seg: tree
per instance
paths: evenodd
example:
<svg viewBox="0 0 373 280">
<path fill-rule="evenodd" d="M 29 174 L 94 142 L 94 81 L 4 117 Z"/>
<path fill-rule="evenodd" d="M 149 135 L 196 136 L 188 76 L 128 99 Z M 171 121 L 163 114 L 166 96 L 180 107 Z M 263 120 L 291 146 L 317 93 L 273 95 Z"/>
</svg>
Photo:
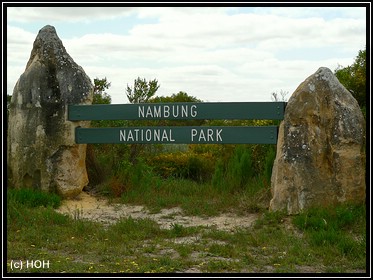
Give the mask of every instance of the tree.
<svg viewBox="0 0 373 280">
<path fill-rule="evenodd" d="M 93 104 L 109 104 L 111 103 L 111 99 L 110 95 L 107 94 L 105 90 L 109 88 L 111 85 L 111 83 L 107 81 L 107 79 L 106 77 L 102 79 L 96 78 L 94 80 L 94 87 Z"/>
<path fill-rule="evenodd" d="M 184 102 L 202 102 L 202 101 L 193 96 L 189 96 L 186 92 L 180 91 L 180 92 L 176 94 L 172 94 L 171 96 L 165 96 L 155 97 L 150 99 L 149 102 L 154 103 L 165 103 Z"/>
<path fill-rule="evenodd" d="M 128 99 L 130 103 L 134 104 L 139 103 L 144 103 L 148 102 L 150 98 L 154 96 L 159 87 L 158 82 L 156 79 L 148 81 L 147 83 L 146 79 L 141 79 L 139 76 L 134 82 L 134 86 L 132 89 L 127 83 L 126 94 Z M 138 157 L 143 150 L 145 146 L 137 144 L 130 144 L 130 155 L 129 160 L 132 164 L 136 164 L 138 161 Z M 137 125 L 140 123 L 135 121 L 132 124 Z"/>
<path fill-rule="evenodd" d="M 90 185 L 97 185 L 101 183 L 104 179 L 104 174 L 103 167 L 99 163 L 96 157 L 96 153 L 99 154 L 101 150 L 95 148 L 95 144 L 88 144 L 86 152 L 86 164 L 88 175 L 90 179 Z M 106 77 L 102 79 L 96 78 L 94 80 L 94 85 L 93 100 L 92 104 L 111 104 L 111 97 L 107 94 L 105 90 L 111 86 L 111 83 L 107 81 Z M 100 127 L 104 125 L 104 124 L 108 122 L 107 120 L 96 120 L 91 122 L 92 127 Z"/>
<path fill-rule="evenodd" d="M 366 49 L 364 50 L 360 50 L 358 54 L 355 59 L 354 63 L 351 65 L 346 67 L 338 66 L 334 73 L 338 79 L 345 88 L 348 89 L 357 101 L 361 109 L 365 114 L 366 104 L 366 91 L 367 93 L 366 86 Z"/>
<path fill-rule="evenodd" d="M 180 91 L 176 94 L 172 94 L 171 96 L 159 96 L 149 99 L 149 103 L 173 103 L 184 102 L 182 103 L 191 102 L 201 102 L 203 101 L 193 96 L 188 95 L 186 92 Z M 206 120 L 157 120 L 152 122 L 154 123 L 154 124 L 162 126 L 198 126 L 202 125 L 205 121 Z"/>
<path fill-rule="evenodd" d="M 273 92 L 271 95 L 271 97 L 272 101 L 277 102 L 286 102 L 287 97 L 286 96 L 290 93 L 287 91 L 280 90 L 280 93 L 276 92 Z"/>
<path fill-rule="evenodd" d="M 159 87 L 158 82 L 156 79 L 148 81 L 147 83 L 146 78 L 142 79 L 139 77 L 134 81 L 134 85 L 133 89 L 127 84 L 126 92 L 129 102 L 133 104 L 138 103 L 144 103 L 148 102 L 150 98 L 154 96 Z"/>
</svg>

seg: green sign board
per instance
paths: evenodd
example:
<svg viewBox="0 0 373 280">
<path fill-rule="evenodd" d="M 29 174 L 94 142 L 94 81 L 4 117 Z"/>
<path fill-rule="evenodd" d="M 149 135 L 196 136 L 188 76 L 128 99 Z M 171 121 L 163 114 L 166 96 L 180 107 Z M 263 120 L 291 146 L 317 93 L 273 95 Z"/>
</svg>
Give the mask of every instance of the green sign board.
<svg viewBox="0 0 373 280">
<path fill-rule="evenodd" d="M 223 102 L 209 103 L 186 102 L 182 103 L 165 103 L 121 104 L 74 105 L 70 105 L 68 109 L 68 119 L 72 121 L 87 120 L 148 120 L 171 119 L 175 120 L 210 119 L 225 119 L 229 120 L 236 119 L 265 119 L 280 120 L 284 118 L 285 102 Z"/>
<path fill-rule="evenodd" d="M 286 102 L 230 102 L 208 103 L 185 102 L 181 103 L 151 103 L 129 104 L 108 104 L 86 105 L 68 105 L 68 117 L 69 121 L 92 120 L 157 120 L 161 119 L 182 120 L 224 119 L 228 120 L 237 119 L 271 119 L 280 120 L 284 118 Z M 130 144 L 134 143 L 193 144 L 213 143 L 218 144 L 248 144 L 252 143 L 263 144 L 277 144 L 278 126 L 251 127 L 239 126 L 232 127 L 192 126 L 174 127 L 138 127 L 94 128 L 76 128 L 75 133 L 76 143 L 117 143 Z"/>
<path fill-rule="evenodd" d="M 277 140 L 278 126 L 264 126 L 252 127 L 238 126 L 234 127 L 220 126 L 205 126 L 163 127 L 151 127 L 129 127 L 107 128 L 76 128 L 75 133 L 75 140 L 77 144 L 88 143 L 117 143 L 128 144 L 139 143 L 144 144 L 148 143 L 179 144 L 204 144 L 208 143 L 215 144 L 248 144 L 252 143 L 261 144 L 276 144 Z"/>
</svg>

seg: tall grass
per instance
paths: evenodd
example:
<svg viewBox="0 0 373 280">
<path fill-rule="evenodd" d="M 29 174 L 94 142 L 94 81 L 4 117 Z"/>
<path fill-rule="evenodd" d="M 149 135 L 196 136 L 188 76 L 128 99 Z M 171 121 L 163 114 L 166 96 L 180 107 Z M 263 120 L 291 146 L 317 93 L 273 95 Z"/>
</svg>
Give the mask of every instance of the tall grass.
<svg viewBox="0 0 373 280">
<path fill-rule="evenodd" d="M 49 206 L 55 208 L 59 207 L 61 203 L 61 198 L 57 194 L 44 192 L 27 188 L 16 189 L 12 188 L 7 188 L 7 199 L 8 203 L 18 203 L 25 206 L 30 207 L 36 207 L 40 206 L 49 207 Z"/>
<path fill-rule="evenodd" d="M 346 204 L 333 207 L 322 208 L 322 207 L 309 209 L 307 212 L 300 214 L 293 219 L 293 223 L 300 229 L 304 231 L 311 245 L 327 250 L 334 249 L 341 255 L 351 258 L 360 258 L 361 256 L 366 254 L 366 227 L 364 222 L 366 219 L 366 209 L 365 205 L 352 205 Z"/>
<path fill-rule="evenodd" d="M 106 169 L 105 178 L 96 181 L 103 181 L 95 188 L 100 192 L 118 198 L 127 203 L 146 205 L 153 211 L 157 211 L 163 208 L 180 207 L 189 214 L 202 215 L 215 215 L 219 212 L 257 212 L 261 209 L 266 209 L 270 198 L 270 174 L 272 169 L 275 152 L 273 145 L 231 145 L 227 147 L 220 145 L 193 145 L 185 152 L 158 154 L 147 158 L 143 155 L 134 163 L 129 161 L 126 149 L 119 147 L 112 148 L 104 146 L 105 152 L 96 154 L 95 162 L 105 167 L 100 170 Z M 240 197 L 239 201 L 232 197 Z M 119 153 L 123 157 L 118 157 Z"/>
<path fill-rule="evenodd" d="M 242 146 L 237 146 L 231 158 L 226 165 L 225 165 L 221 159 L 217 164 L 214 174 L 212 178 L 212 184 L 217 188 L 222 191 L 227 192 L 231 192 L 235 190 L 240 189 L 252 178 L 254 174 L 253 169 L 252 158 L 250 149 L 248 149 Z"/>
<path fill-rule="evenodd" d="M 269 188 L 273 164 L 275 157 L 275 149 L 271 146 L 267 146 L 267 149 L 261 157 L 254 157 L 252 147 L 242 146 L 235 146 L 234 152 L 232 156 L 226 164 L 223 160 L 218 160 L 211 182 L 214 187 L 223 192 L 232 193 L 230 192 L 241 191 L 247 192 L 254 194 L 262 188 Z M 256 159 L 260 163 L 255 163 Z M 259 153 L 263 154 L 263 152 Z"/>
</svg>

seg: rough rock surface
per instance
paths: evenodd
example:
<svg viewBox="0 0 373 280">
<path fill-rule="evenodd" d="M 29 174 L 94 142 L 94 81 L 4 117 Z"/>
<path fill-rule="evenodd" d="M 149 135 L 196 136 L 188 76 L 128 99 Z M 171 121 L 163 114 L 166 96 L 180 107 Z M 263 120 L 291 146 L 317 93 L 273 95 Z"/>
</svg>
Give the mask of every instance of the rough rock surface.
<svg viewBox="0 0 373 280">
<path fill-rule="evenodd" d="M 74 130 L 76 126 L 89 127 L 89 122 L 74 122 L 67 121 L 67 104 L 91 104 L 93 97 L 93 84 L 82 68 L 78 66 L 66 51 L 53 26 L 47 25 L 40 30 L 34 42 L 32 51 L 25 70 L 15 85 L 11 101 L 9 114 L 7 151 L 8 155 L 8 174 L 9 184 L 15 187 L 30 187 L 60 194 L 65 197 L 77 195 L 89 183 L 85 165 L 86 145 L 76 145 L 74 138 Z"/>
<path fill-rule="evenodd" d="M 323 205 L 334 205 L 341 202 L 364 202 L 366 186 L 365 177 L 365 122 L 357 102 L 348 90 L 343 86 L 329 69 L 322 67 L 300 84 L 289 100 L 285 112 L 285 117 L 280 126 L 278 140 L 277 153 L 273 169 L 271 182 L 272 192 L 272 199 L 270 203 L 270 211 L 285 210 L 290 214 L 298 213 L 309 207 Z"/>
</svg>

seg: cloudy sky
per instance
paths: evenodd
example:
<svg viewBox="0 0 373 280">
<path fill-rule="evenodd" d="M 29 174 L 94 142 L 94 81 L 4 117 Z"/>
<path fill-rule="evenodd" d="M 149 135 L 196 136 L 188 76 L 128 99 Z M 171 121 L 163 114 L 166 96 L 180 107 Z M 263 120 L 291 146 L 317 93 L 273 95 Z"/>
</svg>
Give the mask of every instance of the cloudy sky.
<svg viewBox="0 0 373 280">
<path fill-rule="evenodd" d="M 47 24 L 54 26 L 67 51 L 76 63 L 80 65 L 91 79 L 106 77 L 111 84 L 108 93 L 112 98 L 112 103 L 128 103 L 125 91 L 127 84 L 133 86 L 134 80 L 138 77 L 148 80 L 157 79 L 160 86 L 156 96 L 166 96 L 183 91 L 206 102 L 271 101 L 271 92 L 289 92 L 289 98 L 300 83 L 322 66 L 330 68 L 333 72 L 339 65 L 347 66 L 352 64 L 359 51 L 364 49 L 366 44 L 366 11 L 364 7 L 185 7 L 103 7 L 7 7 L 7 93 L 12 94 L 15 83 L 24 71 L 31 52 L 33 43 L 40 29 Z"/>
</svg>

